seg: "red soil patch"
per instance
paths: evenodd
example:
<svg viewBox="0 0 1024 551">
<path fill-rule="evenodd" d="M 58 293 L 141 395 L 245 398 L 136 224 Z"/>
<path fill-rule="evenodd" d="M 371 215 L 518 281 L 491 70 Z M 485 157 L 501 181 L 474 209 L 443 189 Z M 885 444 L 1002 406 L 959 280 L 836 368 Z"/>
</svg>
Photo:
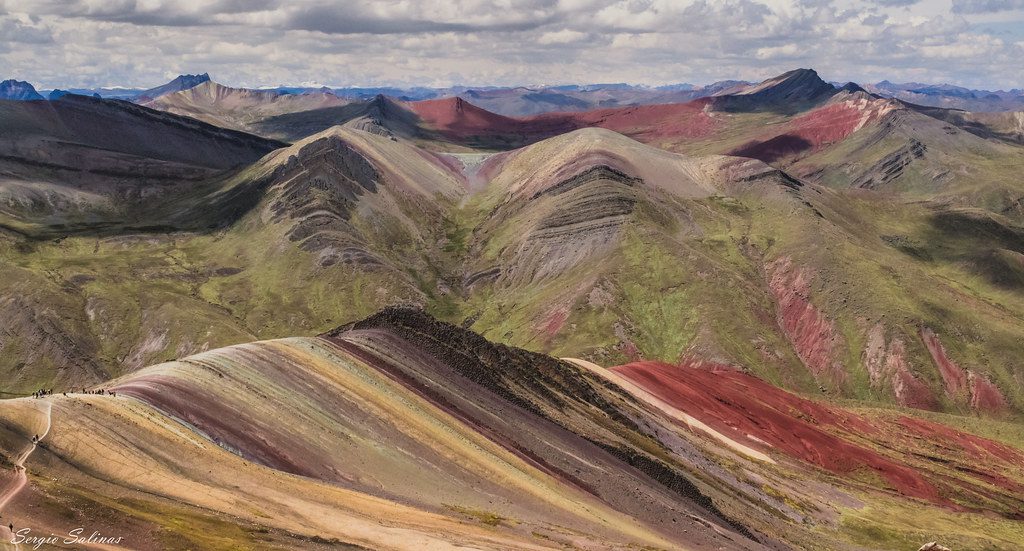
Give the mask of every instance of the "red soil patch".
<svg viewBox="0 0 1024 551">
<path fill-rule="evenodd" d="M 866 124 L 878 118 L 879 110 L 865 106 L 864 110 L 850 102 L 840 102 L 820 107 L 792 120 L 789 124 L 799 136 L 807 140 L 816 148 L 840 142 Z"/>
<path fill-rule="evenodd" d="M 962 368 L 949 357 L 938 336 L 930 328 L 923 327 L 920 331 L 920 335 L 932 358 L 938 368 L 943 379 L 946 394 L 951 398 L 961 402 L 966 401 L 973 410 L 994 413 L 1004 412 L 1008 406 L 1004 396 L 997 386 L 985 376 Z"/>
<path fill-rule="evenodd" d="M 549 313 L 542 323 L 542 329 L 549 338 L 552 337 L 558 333 L 564 325 L 569 316 L 567 309 L 560 307 Z"/>
<path fill-rule="evenodd" d="M 903 416 L 897 421 L 901 428 L 914 435 L 919 436 L 930 442 L 957 449 L 978 463 L 991 463 L 993 459 L 1013 465 L 1024 468 L 1024 451 L 1012 447 L 1008 445 L 960 431 L 945 425 L 925 420 Z"/>
<path fill-rule="evenodd" d="M 977 411 L 983 411 L 991 413 L 1001 413 L 1007 409 L 1007 403 L 1005 398 L 997 386 L 992 383 L 986 376 L 977 374 L 972 371 L 968 371 L 968 383 L 971 396 L 970 403 L 971 408 Z"/>
<path fill-rule="evenodd" d="M 841 341 L 832 321 L 826 318 L 809 300 L 811 275 L 806 269 L 793 266 L 790 258 L 782 258 L 768 265 L 769 287 L 778 304 L 778 322 L 800 358 L 808 369 L 818 377 L 827 376 L 839 384 L 846 378 L 841 364 L 835 360 L 835 351 Z"/>
<path fill-rule="evenodd" d="M 643 142 L 667 138 L 693 139 L 710 135 L 717 129 L 717 122 L 709 112 L 709 97 L 686 103 L 634 106 L 594 110 L 585 112 L 560 112 L 546 113 L 530 117 L 514 118 L 496 114 L 475 106 L 459 97 L 409 103 L 410 109 L 426 124 L 451 138 L 464 138 L 486 136 L 500 136 L 528 143 L 583 128 L 594 127 L 606 128 L 629 136 Z"/>
<path fill-rule="evenodd" d="M 938 402 L 930 388 L 912 373 L 907 362 L 905 344 L 901 338 L 893 337 L 886 347 L 886 330 L 882 324 L 878 323 L 868 331 L 866 347 L 864 353 L 864 363 L 869 373 L 872 386 L 880 386 L 886 379 L 891 383 L 893 394 L 899 404 L 908 407 L 935 411 L 938 407 Z"/>
<path fill-rule="evenodd" d="M 783 158 L 795 156 L 808 151 L 816 151 L 830 145 L 840 142 L 865 125 L 879 118 L 885 111 L 887 103 L 849 100 L 823 106 L 791 120 L 784 124 L 772 135 L 749 142 L 731 151 L 730 154 L 756 158 L 770 163 Z"/>
<path fill-rule="evenodd" d="M 815 465 L 832 473 L 869 483 L 874 476 L 883 481 L 883 489 L 956 509 L 995 510 L 1010 518 L 1022 518 L 1024 511 L 1024 488 L 1019 473 L 1024 472 L 1024 451 L 929 421 L 903 416 L 897 418 L 869 417 L 799 397 L 744 373 L 710 362 L 690 362 L 707 367 L 703 369 L 646 361 L 610 368 L 670 405 L 724 434 L 755 448 L 776 449 L 792 457 Z"/>
<path fill-rule="evenodd" d="M 1024 518 L 1024 484 L 1007 476 L 1011 474 L 1024 472 L 1024 452 L 1010 446 L 962 432 L 941 424 L 919 419 L 902 417 L 895 421 L 895 428 L 890 433 L 900 437 L 896 444 L 903 449 L 910 450 L 915 456 L 950 467 L 962 477 L 952 482 L 957 485 L 990 497 L 996 497 L 991 489 L 977 485 L 977 480 L 1008 491 L 1002 500 L 1006 508 L 1006 513 L 1012 518 Z"/>
<path fill-rule="evenodd" d="M 872 450 L 847 441 L 828 431 L 853 433 L 869 437 L 877 433 L 877 428 L 860 416 L 801 398 L 738 371 L 722 369 L 713 370 L 695 369 L 648 361 L 613 367 L 612 370 L 644 388 L 662 400 L 727 435 L 739 433 L 752 436 L 793 457 L 818 466 L 834 474 L 856 476 L 870 473 L 884 480 L 888 489 L 897 493 L 943 504 L 947 503 L 932 484 L 914 469 L 900 464 Z M 746 439 L 751 446 L 763 445 L 752 439 Z"/>
<path fill-rule="evenodd" d="M 906 369 L 904 364 L 904 368 L 894 373 L 892 382 L 894 394 L 899 404 L 906 407 L 925 410 L 936 411 L 940 408 L 937 400 L 929 387 L 923 382 Z"/>
<path fill-rule="evenodd" d="M 629 136 L 640 141 L 647 141 L 663 138 L 683 138 L 692 139 L 708 136 L 715 131 L 717 124 L 707 108 L 711 98 L 703 98 L 688 103 L 649 105 L 605 109 L 575 113 L 551 113 L 537 116 L 533 120 L 561 120 L 565 124 L 580 127 L 598 127 L 612 130 Z"/>
<path fill-rule="evenodd" d="M 955 399 L 963 396 L 967 389 L 967 376 L 965 371 L 949 358 L 944 347 L 935 333 L 924 326 L 920 331 L 920 335 L 933 360 L 938 367 L 943 380 L 946 394 L 950 397 Z"/>
<path fill-rule="evenodd" d="M 434 128 L 461 134 L 471 134 L 500 129 L 513 129 L 519 122 L 515 120 L 477 107 L 457 97 L 414 102 L 409 104 L 414 113 Z"/>
<path fill-rule="evenodd" d="M 702 98 L 684 103 L 633 106 L 602 109 L 582 112 L 554 112 L 519 118 L 503 116 L 475 106 L 459 97 L 413 102 L 408 106 L 424 123 L 453 139 L 476 137 L 500 137 L 509 142 L 529 143 L 582 128 L 598 127 L 616 131 L 645 143 L 669 140 L 692 140 L 712 136 L 723 123 L 713 115 L 715 98 Z M 731 154 L 759 159 L 768 162 L 820 149 L 841 141 L 868 123 L 878 120 L 889 108 L 888 102 L 863 99 L 850 99 L 823 106 L 774 127 L 763 136 L 733 150 Z"/>
</svg>

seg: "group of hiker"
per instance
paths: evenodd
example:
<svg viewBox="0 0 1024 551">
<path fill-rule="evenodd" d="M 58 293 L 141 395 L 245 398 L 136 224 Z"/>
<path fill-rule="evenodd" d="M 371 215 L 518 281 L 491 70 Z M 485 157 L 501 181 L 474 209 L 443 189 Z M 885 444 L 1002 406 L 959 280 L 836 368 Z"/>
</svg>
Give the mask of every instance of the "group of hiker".
<svg viewBox="0 0 1024 551">
<path fill-rule="evenodd" d="M 116 396 L 116 391 L 109 391 L 105 389 L 88 390 L 83 388 L 81 393 L 88 394 L 92 394 L 105 395 Z"/>
<path fill-rule="evenodd" d="M 109 391 L 105 389 L 100 389 L 90 390 L 83 387 L 81 390 L 80 394 L 91 394 L 116 396 L 116 391 Z M 53 394 L 53 389 L 40 389 L 33 393 L 33 398 L 39 398 Z M 62 392 L 63 396 L 67 396 L 69 392 Z M 73 394 L 76 392 L 72 391 L 70 392 Z"/>
</svg>

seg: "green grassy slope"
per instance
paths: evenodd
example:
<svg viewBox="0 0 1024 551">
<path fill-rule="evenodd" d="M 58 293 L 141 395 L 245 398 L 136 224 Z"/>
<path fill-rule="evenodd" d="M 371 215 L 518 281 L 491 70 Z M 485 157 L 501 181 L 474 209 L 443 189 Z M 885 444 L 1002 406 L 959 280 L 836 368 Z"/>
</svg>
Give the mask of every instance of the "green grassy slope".
<svg viewBox="0 0 1024 551">
<path fill-rule="evenodd" d="M 1024 300 L 1021 295 L 1024 230 L 1011 219 L 983 211 L 904 200 L 892 194 L 796 184 L 762 164 L 721 157 L 694 159 L 672 156 L 606 131 L 585 131 L 534 146 L 478 169 L 483 188 L 468 195 L 454 164 L 398 140 L 349 129 L 334 129 L 271 155 L 232 178 L 213 182 L 179 201 L 153 206 L 173 231 L 126 235 L 80 234 L 54 240 L 7 235 L 0 245 L 7 284 L 0 293 L 0 305 L 21 319 L 0 342 L 6 391 L 91 383 L 152 363 L 213 347 L 260 338 L 314 334 L 395 303 L 416 304 L 449 321 L 463 323 L 493 339 L 562 356 L 582 357 L 607 366 L 640 357 L 674 362 L 711 361 L 741 366 L 776 384 L 808 393 L 961 412 L 990 411 L 1004 415 L 1024 408 L 1019 342 L 1024 342 Z M 970 388 L 950 392 L 921 335 L 935 333 L 946 355 L 978 385 L 994 384 L 1005 407 L 979 407 Z M 24 300 L 24 287 L 38 290 Z"/>
</svg>

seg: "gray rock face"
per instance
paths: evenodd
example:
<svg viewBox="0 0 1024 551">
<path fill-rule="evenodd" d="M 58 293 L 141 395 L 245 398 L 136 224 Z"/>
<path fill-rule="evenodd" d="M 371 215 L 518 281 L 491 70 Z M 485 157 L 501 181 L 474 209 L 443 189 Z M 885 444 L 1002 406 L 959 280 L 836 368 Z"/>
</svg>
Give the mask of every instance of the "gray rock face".
<svg viewBox="0 0 1024 551">
<path fill-rule="evenodd" d="M 608 166 L 598 165 L 587 169 L 539 192 L 522 205 L 511 204 L 510 212 L 519 208 L 532 211 L 537 220 L 526 230 L 527 236 L 509 260 L 506 276 L 512 283 L 526 283 L 556 276 L 617 243 L 621 227 L 632 213 L 637 200 L 634 188 L 641 181 Z"/>
<path fill-rule="evenodd" d="M 289 220 L 292 225 L 288 233 L 289 240 L 301 242 L 299 247 L 311 251 L 318 251 L 333 246 L 345 251 L 344 259 L 363 264 L 379 263 L 368 252 L 360 250 L 358 241 L 352 238 L 357 233 L 349 223 L 350 213 L 362 194 L 376 192 L 380 179 L 377 169 L 363 156 L 340 138 L 329 137 L 317 140 L 305 146 L 274 174 L 274 182 L 279 194 L 270 207 L 275 221 Z"/>
</svg>

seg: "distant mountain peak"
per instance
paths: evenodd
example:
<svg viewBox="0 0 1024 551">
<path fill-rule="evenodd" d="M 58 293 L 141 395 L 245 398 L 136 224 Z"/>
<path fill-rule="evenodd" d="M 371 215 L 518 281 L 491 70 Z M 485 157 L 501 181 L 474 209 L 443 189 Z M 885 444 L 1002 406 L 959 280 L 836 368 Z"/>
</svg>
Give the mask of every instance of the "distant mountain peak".
<svg viewBox="0 0 1024 551">
<path fill-rule="evenodd" d="M 374 111 L 383 116 L 385 114 L 390 111 L 395 101 L 391 98 L 384 94 L 376 94 L 372 99 L 367 102 L 367 107 L 372 111 Z"/>
<path fill-rule="evenodd" d="M 807 105 L 821 102 L 836 93 L 837 88 L 820 78 L 814 69 L 798 68 L 765 80 L 758 84 L 734 93 L 721 96 L 721 106 L 729 110 L 752 111 L 767 109 L 789 111 L 794 112 Z"/>
<path fill-rule="evenodd" d="M 847 82 L 846 84 L 839 88 L 839 91 L 843 91 L 852 93 L 859 92 L 867 92 L 864 88 L 857 84 L 853 82 Z"/>
<path fill-rule="evenodd" d="M 39 100 L 44 99 L 29 82 L 12 79 L 0 81 L 0 99 L 15 100 Z"/>
<path fill-rule="evenodd" d="M 200 74 L 183 74 L 178 76 L 167 84 L 177 85 L 182 90 L 188 89 L 207 82 L 211 82 L 211 79 L 208 73 L 204 73 Z"/>
<path fill-rule="evenodd" d="M 207 82 L 211 81 L 208 73 L 200 74 L 183 74 L 178 76 L 169 82 L 163 85 L 149 89 L 140 94 L 140 98 L 156 99 L 161 96 L 172 93 L 190 89 Z"/>
<path fill-rule="evenodd" d="M 477 108 L 469 102 L 458 96 L 451 96 L 449 97 L 441 98 L 434 100 L 424 100 L 427 102 L 436 102 L 436 105 L 442 109 L 449 110 L 456 113 L 463 113 L 467 108 L 471 110 Z"/>
<path fill-rule="evenodd" d="M 200 74 L 181 74 L 176 77 L 172 82 L 194 82 L 197 84 L 211 80 L 208 73 L 204 73 Z"/>
<path fill-rule="evenodd" d="M 767 79 L 769 81 L 780 81 L 789 79 L 804 78 L 816 78 L 820 79 L 820 77 L 814 69 L 808 68 L 797 68 L 785 72 L 775 77 Z"/>
<path fill-rule="evenodd" d="M 736 95 L 759 95 L 798 99 L 809 99 L 822 94 L 824 92 L 833 92 L 835 87 L 821 79 L 817 72 L 812 69 L 799 68 L 766 80 L 761 83 L 739 93 Z"/>
</svg>

